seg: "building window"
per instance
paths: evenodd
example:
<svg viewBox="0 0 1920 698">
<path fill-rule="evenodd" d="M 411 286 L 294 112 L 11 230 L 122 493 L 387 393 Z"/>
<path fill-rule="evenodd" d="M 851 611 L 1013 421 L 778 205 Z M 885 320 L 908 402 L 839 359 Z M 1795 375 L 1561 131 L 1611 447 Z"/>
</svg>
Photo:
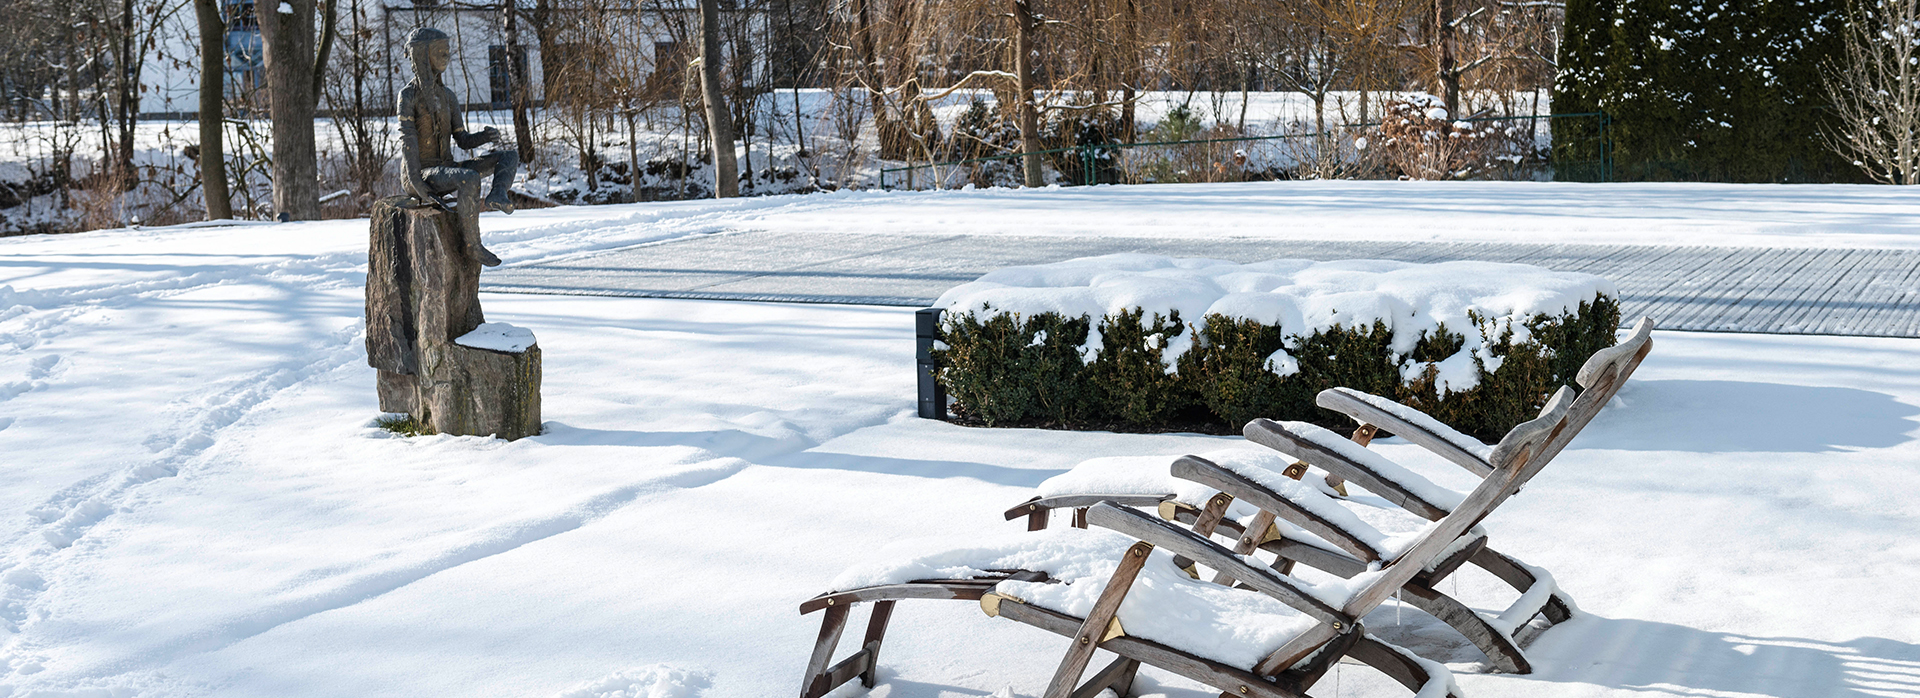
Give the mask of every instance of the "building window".
<svg viewBox="0 0 1920 698">
<path fill-rule="evenodd" d="M 513 90 L 507 59 L 508 53 L 507 47 L 503 45 L 493 45 L 488 48 L 488 70 L 491 100 L 493 109 L 505 109 L 511 105 Z M 516 46 L 513 55 L 512 69 L 520 75 L 523 82 L 527 79 L 528 53 L 526 46 Z"/>
</svg>

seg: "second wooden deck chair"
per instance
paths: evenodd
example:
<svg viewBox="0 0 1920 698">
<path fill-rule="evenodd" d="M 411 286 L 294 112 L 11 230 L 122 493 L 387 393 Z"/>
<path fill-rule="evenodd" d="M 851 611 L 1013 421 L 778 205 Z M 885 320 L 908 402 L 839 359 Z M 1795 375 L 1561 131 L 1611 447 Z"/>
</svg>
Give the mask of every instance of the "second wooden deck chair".
<svg viewBox="0 0 1920 698">
<path fill-rule="evenodd" d="M 914 598 L 978 599 L 988 614 L 1039 627 L 1073 639 L 1046 693 L 1047 698 L 1090 696 L 1110 687 L 1123 695 L 1142 662 L 1209 684 L 1232 695 L 1301 697 L 1340 657 L 1348 656 L 1378 668 L 1414 690 L 1455 694 L 1445 669 L 1367 636 L 1359 620 L 1449 551 L 1462 536 L 1511 493 L 1511 481 L 1564 424 L 1557 418 L 1531 421 L 1530 436 L 1495 451 L 1496 469 L 1447 516 L 1431 524 L 1393 560 L 1381 560 L 1343 585 L 1310 585 L 1255 563 L 1194 530 L 1104 501 L 1088 508 L 1087 523 L 1123 534 L 1068 529 L 1027 538 L 1026 547 L 964 547 L 935 556 L 842 577 L 836 588 L 801 605 L 802 614 L 827 610 L 802 688 L 803 698 L 815 698 L 858 675 L 869 687 L 895 601 Z M 840 663 L 829 665 L 852 604 L 875 603 L 862 649 Z M 1220 584 L 1189 577 L 1168 552 L 1216 570 Z M 1097 648 L 1120 656 L 1083 685 L 1079 680 Z M 931 573 L 951 577 L 913 579 Z"/>
</svg>

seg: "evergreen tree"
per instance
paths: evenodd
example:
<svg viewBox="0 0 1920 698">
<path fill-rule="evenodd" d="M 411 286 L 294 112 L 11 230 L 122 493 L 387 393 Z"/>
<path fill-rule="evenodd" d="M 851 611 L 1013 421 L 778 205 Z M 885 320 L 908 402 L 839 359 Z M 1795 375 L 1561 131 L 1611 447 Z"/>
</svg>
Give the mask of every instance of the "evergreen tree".
<svg viewBox="0 0 1920 698">
<path fill-rule="evenodd" d="M 1615 180 L 1779 182 L 1786 181 L 1861 181 L 1861 172 L 1830 152 L 1820 140 L 1817 126 L 1824 112 L 1820 89 L 1820 65 L 1837 51 L 1842 0 L 1692 0 L 1676 3 L 1660 0 L 1569 0 L 1553 98 L 1556 112 L 1604 111 L 1609 115 Z M 1575 148 L 1582 135 L 1576 129 L 1556 128 L 1556 153 Z"/>
</svg>

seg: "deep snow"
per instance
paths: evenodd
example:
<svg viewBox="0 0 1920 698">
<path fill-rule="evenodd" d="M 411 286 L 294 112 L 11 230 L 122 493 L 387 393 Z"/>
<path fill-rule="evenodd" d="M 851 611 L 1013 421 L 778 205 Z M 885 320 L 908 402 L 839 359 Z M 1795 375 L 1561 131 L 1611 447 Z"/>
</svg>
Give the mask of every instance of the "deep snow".
<svg viewBox="0 0 1920 698">
<path fill-rule="evenodd" d="M 369 425 L 379 416 L 360 341 L 364 220 L 276 226 L 127 231 L 0 240 L 0 673 L 0 696 L 390 695 L 759 696 L 795 693 L 819 617 L 797 615 L 797 604 L 896 538 L 1019 533 L 1000 512 L 1089 457 L 1196 454 L 1234 445 L 1225 437 L 973 429 L 913 418 L 911 314 L 907 309 L 487 294 L 487 318 L 537 332 L 545 359 L 547 434 L 512 443 L 476 438 L 397 438 Z M 1497 548 L 1551 571 L 1584 612 L 1533 643 L 1534 676 L 1476 675 L 1474 654 L 1416 611 L 1389 603 L 1367 620 L 1376 633 L 1450 662 L 1468 696 L 1920 696 L 1920 538 L 1920 353 L 1917 340 L 1658 332 L 1655 351 L 1613 404 L 1532 484 L 1485 523 Z M 1915 247 L 1904 191 L 1864 187 L 1609 187 L 1331 183 L 816 197 L 532 211 L 482 218 L 489 244 L 512 264 L 686 234 L 821 224 L 929 235 L 959 225 L 1021 232 L 1104 229 L 1112 234 L 1495 237 L 1752 241 Z M 1065 640 L 981 614 L 972 603 L 902 603 L 874 697 L 1036 695 L 1057 662 Z M 1360 666 L 1343 666 L 1316 695 L 1407 695 Z M 1467 474 L 1404 443 L 1383 441 L 1377 450 L 1451 487 Z M 1485 575 L 1461 574 L 1455 592 L 1480 608 L 1503 608 L 1513 597 Z M 1213 695 L 1158 673 L 1141 681 L 1147 695 Z M 1205 207 L 1207 227 L 1174 225 Z"/>
</svg>

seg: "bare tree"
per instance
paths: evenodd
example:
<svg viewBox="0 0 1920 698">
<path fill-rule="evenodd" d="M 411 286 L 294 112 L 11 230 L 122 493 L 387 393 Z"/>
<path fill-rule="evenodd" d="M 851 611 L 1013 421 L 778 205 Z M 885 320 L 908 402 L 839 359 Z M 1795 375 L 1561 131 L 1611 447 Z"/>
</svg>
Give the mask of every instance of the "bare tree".
<svg viewBox="0 0 1920 698">
<path fill-rule="evenodd" d="M 734 129 L 730 113 L 725 102 L 721 80 L 721 30 L 718 12 L 718 0 L 699 0 L 701 15 L 700 32 L 701 36 L 700 75 L 705 112 L 712 144 L 716 198 L 728 198 L 738 196 L 738 175 L 736 157 L 734 150 Z"/>
<path fill-rule="evenodd" d="M 272 168 L 274 207 L 278 213 L 295 220 L 317 219 L 320 214 L 314 124 L 317 104 L 315 50 L 315 0 L 265 0 L 259 4 L 258 16 L 263 39 L 266 81 L 272 126 L 273 163 Z"/>
<path fill-rule="evenodd" d="M 1907 185 L 1920 183 L 1920 0 L 1854 0 L 1850 6 L 1843 34 L 1843 48 L 1840 58 L 1826 66 L 1824 83 L 1836 116 L 1823 135 L 1831 148 L 1852 161 L 1878 182 Z"/>
<path fill-rule="evenodd" d="M 1013 58 L 1012 65 L 1017 82 L 1015 107 L 1018 111 L 1018 123 L 1021 139 L 1023 183 L 1028 187 L 1043 186 L 1040 153 L 1044 148 L 1039 139 L 1038 110 L 1035 100 L 1036 79 L 1032 38 L 1038 24 L 1028 0 L 1011 0 L 1015 39 L 1012 44 Z"/>
<path fill-rule="evenodd" d="M 200 86 L 198 118 L 200 140 L 198 158 L 207 220 L 232 218 L 231 202 L 226 175 L 223 141 L 224 47 L 225 25 L 217 5 L 218 0 L 194 0 L 200 36 Z"/>
</svg>

